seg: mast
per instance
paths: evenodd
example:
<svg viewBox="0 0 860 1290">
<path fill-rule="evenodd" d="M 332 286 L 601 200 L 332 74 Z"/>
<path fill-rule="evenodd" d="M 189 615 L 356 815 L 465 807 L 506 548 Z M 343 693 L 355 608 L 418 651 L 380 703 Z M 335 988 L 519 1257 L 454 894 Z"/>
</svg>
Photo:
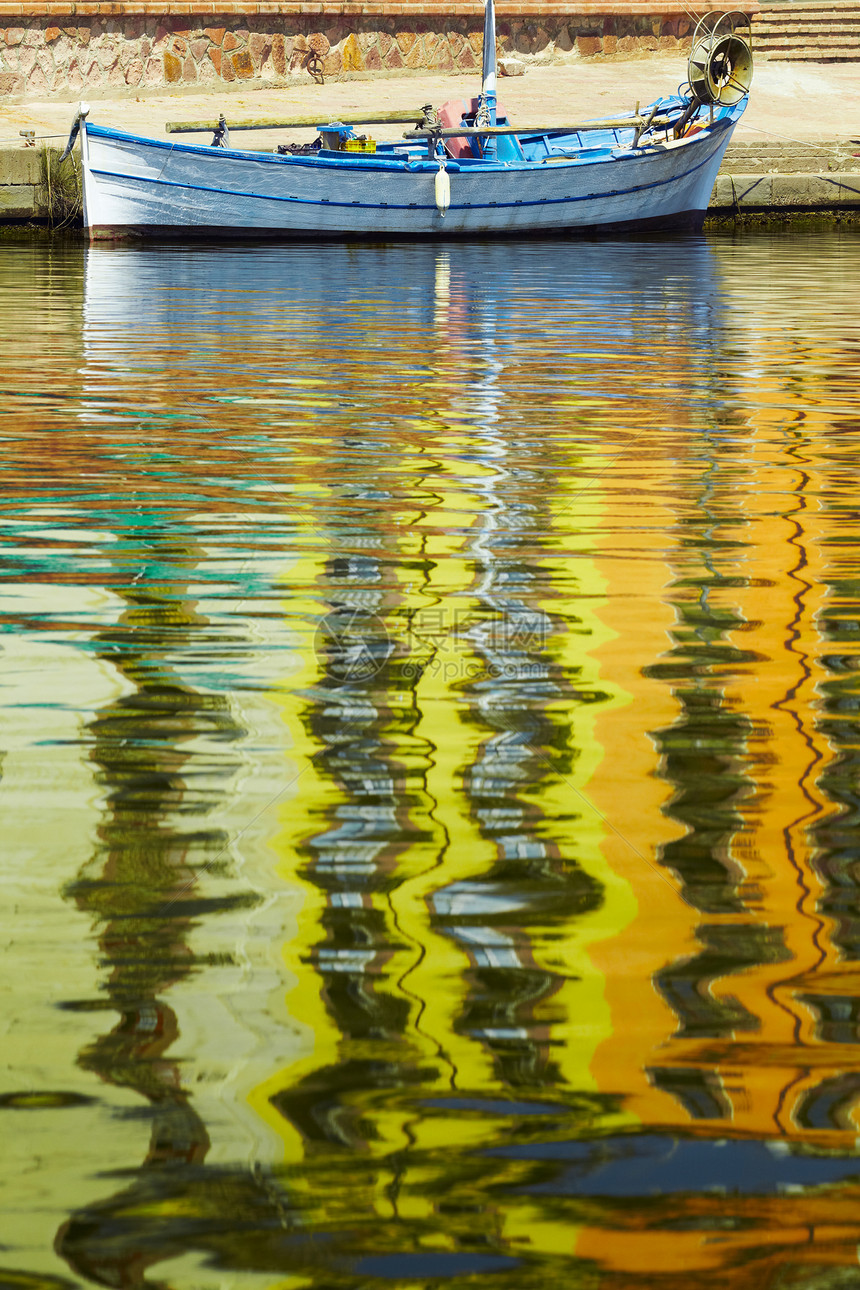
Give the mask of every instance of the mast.
<svg viewBox="0 0 860 1290">
<path fill-rule="evenodd" d="M 496 45 L 494 0 L 485 0 L 485 16 L 483 38 L 482 84 L 476 121 L 476 126 L 485 125 L 493 127 L 497 124 L 496 83 Z M 483 141 L 483 152 L 485 157 L 494 157 L 496 153 L 496 139 L 487 137 Z"/>
</svg>

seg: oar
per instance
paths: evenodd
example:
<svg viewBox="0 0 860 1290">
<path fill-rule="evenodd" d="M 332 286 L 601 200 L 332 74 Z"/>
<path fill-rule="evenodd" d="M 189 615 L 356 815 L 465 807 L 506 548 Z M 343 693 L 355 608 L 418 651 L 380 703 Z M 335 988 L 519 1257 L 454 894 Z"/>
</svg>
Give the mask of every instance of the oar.
<svg viewBox="0 0 860 1290">
<path fill-rule="evenodd" d="M 321 113 L 314 116 L 295 117 L 287 120 L 270 118 L 262 118 L 228 123 L 230 131 L 274 129 L 317 128 L 322 124 L 329 124 Z M 345 116 L 330 124 L 355 125 L 386 124 L 406 124 L 420 122 L 426 115 L 423 107 L 411 112 L 400 111 L 388 113 L 378 112 L 370 116 Z M 194 121 L 168 122 L 165 127 L 167 133 L 183 133 L 213 131 L 218 127 L 218 121 Z"/>
<path fill-rule="evenodd" d="M 462 126 L 439 130 L 432 128 L 423 128 L 405 132 L 403 137 L 408 139 L 451 138 L 470 136 L 533 135 L 569 133 L 619 128 L 643 128 L 647 125 L 658 128 L 668 124 L 673 118 L 666 116 L 647 118 L 637 115 L 625 117 L 560 125 L 489 127 Z"/>
</svg>

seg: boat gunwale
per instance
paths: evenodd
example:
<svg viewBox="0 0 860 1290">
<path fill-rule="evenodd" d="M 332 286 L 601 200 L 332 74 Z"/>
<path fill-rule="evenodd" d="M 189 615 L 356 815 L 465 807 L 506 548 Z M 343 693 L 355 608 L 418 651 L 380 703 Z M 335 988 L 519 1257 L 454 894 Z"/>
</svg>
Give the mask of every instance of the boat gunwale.
<svg viewBox="0 0 860 1290">
<path fill-rule="evenodd" d="M 378 154 L 344 154 L 343 158 L 333 151 L 322 157 L 312 154 L 282 154 L 262 151 L 214 148 L 210 145 L 181 143 L 142 136 L 87 122 L 84 129 L 92 139 L 127 143 L 171 153 L 183 153 L 216 161 L 296 166 L 313 171 L 327 170 L 368 173 L 431 174 L 438 170 L 441 159 L 419 156 L 385 157 Z M 445 159 L 445 168 L 452 173 L 478 175 L 526 173 L 543 168 L 550 161 L 554 170 L 654 158 L 655 151 L 681 147 L 701 147 L 735 122 L 736 114 L 733 108 L 728 108 L 702 129 L 669 143 L 646 142 L 634 148 L 620 142 L 581 148 L 582 153 L 591 155 L 543 157 L 534 159 L 486 160 L 482 158 Z M 518 138 L 530 140 L 544 138 L 574 138 L 573 134 L 560 129 L 557 133 L 548 131 L 538 133 L 525 131 Z M 156 182 L 144 176 L 138 177 L 147 182 Z"/>
</svg>

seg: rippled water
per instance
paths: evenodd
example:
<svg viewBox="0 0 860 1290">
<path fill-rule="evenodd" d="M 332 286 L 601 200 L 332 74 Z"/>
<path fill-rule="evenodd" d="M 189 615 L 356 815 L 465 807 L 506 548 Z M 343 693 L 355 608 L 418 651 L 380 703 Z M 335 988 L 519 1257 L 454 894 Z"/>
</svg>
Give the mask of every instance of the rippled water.
<svg viewBox="0 0 860 1290">
<path fill-rule="evenodd" d="M 18 1287 L 159 1286 L 179 1290 L 417 1290 L 436 1285 L 597 1290 L 857 1286 L 860 1282 L 860 693 L 860 589 L 857 442 L 860 423 L 860 236 L 829 234 L 731 241 L 161 250 L 3 246 L 0 254 L 2 404 L 0 794 L 3 846 L 0 1284 Z"/>
</svg>

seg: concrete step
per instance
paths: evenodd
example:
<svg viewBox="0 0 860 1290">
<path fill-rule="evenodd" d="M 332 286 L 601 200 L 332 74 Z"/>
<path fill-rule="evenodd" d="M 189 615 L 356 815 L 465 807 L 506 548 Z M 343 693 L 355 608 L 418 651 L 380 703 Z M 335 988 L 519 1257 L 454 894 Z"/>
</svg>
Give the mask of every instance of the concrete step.
<svg viewBox="0 0 860 1290">
<path fill-rule="evenodd" d="M 768 61 L 860 61 L 860 0 L 825 0 L 818 4 L 813 3 L 766 5 L 751 19 L 754 53 Z"/>
<path fill-rule="evenodd" d="M 860 50 L 855 46 L 842 46 L 823 51 L 819 49 L 794 49 L 790 48 L 769 50 L 756 50 L 757 55 L 764 61 L 808 61 L 821 63 L 839 61 L 860 61 Z"/>
<path fill-rule="evenodd" d="M 781 12 L 769 8 L 754 17 L 751 28 L 754 54 L 766 60 L 782 61 L 860 61 L 860 3 L 836 11 L 831 5 L 799 9 L 792 5 Z"/>
<path fill-rule="evenodd" d="M 819 3 L 796 3 L 786 0 L 786 3 L 764 4 L 751 18 L 753 23 L 769 18 L 790 20 L 800 15 L 806 16 L 832 13 L 840 16 L 857 12 L 858 8 L 857 0 L 823 0 Z"/>
<path fill-rule="evenodd" d="M 860 13 L 854 19 L 833 20 L 831 15 L 825 20 L 804 23 L 799 21 L 781 24 L 771 22 L 754 24 L 752 28 L 754 38 L 759 39 L 764 36 L 828 35 L 834 33 L 860 34 Z"/>
<path fill-rule="evenodd" d="M 775 35 L 766 40 L 754 40 L 754 48 L 760 49 L 767 47 L 795 47 L 798 40 L 802 41 L 804 47 L 826 49 L 834 47 L 850 47 L 850 36 L 845 33 L 829 33 L 825 35 L 801 34 L 797 36 L 787 35 Z"/>
<path fill-rule="evenodd" d="M 820 22 L 853 23 L 860 17 L 860 6 L 842 10 L 834 9 L 829 6 L 807 10 L 790 5 L 782 9 L 763 9 L 752 16 L 751 23 L 754 28 L 770 24 L 782 26 L 800 23 L 813 25 Z"/>
<path fill-rule="evenodd" d="M 756 44 L 771 43 L 776 40 L 789 41 L 816 39 L 828 39 L 836 37 L 846 42 L 851 40 L 860 41 L 860 21 L 855 25 L 830 23 L 815 25 L 795 25 L 782 27 L 772 26 L 765 28 L 753 28 L 753 39 Z"/>
<path fill-rule="evenodd" d="M 860 169 L 829 176 L 811 172 L 787 175 L 735 174 L 719 173 L 708 210 L 712 213 L 736 213 L 761 211 L 774 212 L 781 210 L 809 211 L 824 210 L 831 211 L 860 209 Z"/>
<path fill-rule="evenodd" d="M 860 169 L 860 146 L 850 140 L 828 140 L 817 142 L 778 142 L 772 141 L 748 142 L 732 142 L 727 150 L 720 170 L 721 174 L 743 175 L 756 174 L 796 174 L 813 172 L 823 175 Z"/>
<path fill-rule="evenodd" d="M 799 40 L 803 48 L 827 50 L 833 48 L 850 48 L 851 42 L 844 34 L 840 34 L 818 35 L 814 36 L 808 35 L 796 37 L 788 36 L 773 37 L 767 41 L 754 41 L 754 50 L 761 50 L 767 48 L 796 48 Z M 860 56 L 860 46 L 857 50 Z"/>
</svg>

